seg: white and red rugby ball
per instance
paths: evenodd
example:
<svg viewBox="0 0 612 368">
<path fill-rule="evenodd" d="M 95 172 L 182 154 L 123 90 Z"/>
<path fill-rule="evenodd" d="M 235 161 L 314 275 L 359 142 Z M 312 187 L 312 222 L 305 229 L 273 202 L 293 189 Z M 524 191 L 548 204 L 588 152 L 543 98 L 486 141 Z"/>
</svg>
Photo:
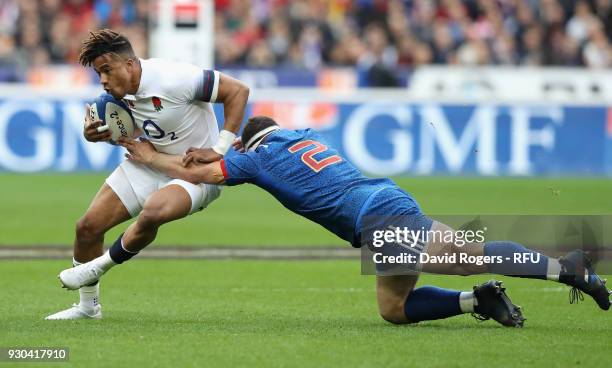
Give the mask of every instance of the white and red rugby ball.
<svg viewBox="0 0 612 368">
<path fill-rule="evenodd" d="M 93 121 L 101 120 L 105 126 L 106 124 L 111 133 L 111 140 L 108 142 L 115 145 L 120 137 L 132 138 L 137 128 L 130 110 L 128 106 L 122 101 L 115 98 L 111 95 L 107 93 L 103 93 L 92 102 L 90 108 L 90 116 Z"/>
</svg>

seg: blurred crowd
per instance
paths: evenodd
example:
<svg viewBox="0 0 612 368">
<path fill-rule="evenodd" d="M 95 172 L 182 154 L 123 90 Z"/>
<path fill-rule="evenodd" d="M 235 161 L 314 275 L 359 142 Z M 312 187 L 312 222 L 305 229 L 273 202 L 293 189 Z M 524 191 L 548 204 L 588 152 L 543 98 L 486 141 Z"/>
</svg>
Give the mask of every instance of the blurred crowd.
<svg viewBox="0 0 612 368">
<path fill-rule="evenodd" d="M 612 0 L 314 0 L 215 0 L 215 60 L 217 67 L 237 66 L 264 67 L 286 66 L 313 69 L 323 66 L 355 66 L 381 71 L 383 78 L 386 71 L 426 64 L 583 66 L 604 69 L 612 64 L 610 41 L 612 34 Z M 39 65 L 75 63 L 82 38 L 92 29 L 108 27 L 121 31 L 130 38 L 139 55 L 147 56 L 147 38 L 152 0 L 0 0 L 0 70 L 23 69 Z"/>
<path fill-rule="evenodd" d="M 105 27 L 116 29 L 129 37 L 139 55 L 147 55 L 147 31 L 149 19 L 149 0 L 0 0 L 0 80 L 20 80 L 27 69 L 52 64 L 76 63 L 82 40 L 87 37 L 88 31 Z"/>
<path fill-rule="evenodd" d="M 611 66 L 612 58 L 610 44 L 612 33 L 612 0 L 353 0 L 216 0 L 216 61 L 222 65 L 239 64 L 261 67 L 287 65 L 314 68 L 324 65 L 361 65 L 391 68 L 429 64 L 492 65 L 543 65 L 603 67 Z"/>
</svg>

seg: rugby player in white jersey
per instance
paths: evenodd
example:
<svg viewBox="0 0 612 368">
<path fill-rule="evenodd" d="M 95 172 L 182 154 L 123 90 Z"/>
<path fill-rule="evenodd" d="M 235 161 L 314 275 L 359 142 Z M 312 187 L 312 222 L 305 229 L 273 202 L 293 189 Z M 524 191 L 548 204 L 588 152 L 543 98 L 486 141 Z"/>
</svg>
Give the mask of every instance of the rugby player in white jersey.
<svg viewBox="0 0 612 368">
<path fill-rule="evenodd" d="M 237 80 L 213 70 L 205 70 L 190 64 L 173 62 L 159 59 L 138 59 L 126 37 L 109 29 L 93 31 L 83 44 L 78 61 L 84 66 L 92 66 L 98 74 L 104 90 L 128 104 L 138 127 L 146 138 L 154 144 L 157 150 L 169 154 L 182 154 L 191 148 L 202 149 L 210 162 L 221 159 L 232 144 L 240 127 L 250 90 Z M 161 225 L 201 210 L 220 195 L 220 186 L 205 184 L 194 185 L 183 180 L 173 179 L 156 170 L 132 161 L 123 161 L 106 180 L 81 219 L 77 222 L 74 249 L 73 268 L 63 271 L 61 280 L 77 277 L 87 262 L 97 259 L 106 262 L 122 263 L 136 254 L 154 240 Z M 69 308 L 46 317 L 51 320 L 68 319 L 102 318 L 99 294 L 100 283 L 96 282 L 79 288 L 80 302 Z M 110 140 L 110 133 L 101 121 L 91 121 L 87 105 L 83 135 L 89 142 L 103 142 Z M 137 220 L 118 238 L 107 252 L 103 253 L 104 234 L 110 229 L 136 216 Z M 225 120 L 223 130 L 219 132 L 217 122 L 211 105 L 215 102 L 223 103 Z M 94 266 L 85 272 L 99 272 Z"/>
</svg>

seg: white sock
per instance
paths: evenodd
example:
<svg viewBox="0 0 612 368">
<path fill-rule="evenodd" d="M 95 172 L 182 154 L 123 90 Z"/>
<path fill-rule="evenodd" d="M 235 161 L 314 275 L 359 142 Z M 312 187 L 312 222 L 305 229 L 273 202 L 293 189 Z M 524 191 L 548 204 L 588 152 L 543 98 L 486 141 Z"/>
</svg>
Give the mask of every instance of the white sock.
<svg viewBox="0 0 612 368">
<path fill-rule="evenodd" d="M 84 286 L 79 289 L 80 300 L 79 305 L 86 308 L 91 309 L 95 307 L 99 304 L 99 282 L 92 286 Z"/>
<path fill-rule="evenodd" d="M 92 309 L 99 304 L 99 287 L 100 283 L 99 282 L 92 286 L 84 286 L 79 289 L 79 293 L 80 299 L 79 304 L 80 306 L 88 309 Z M 81 263 L 77 261 L 73 258 L 73 265 L 76 266 L 80 265 Z"/>
<path fill-rule="evenodd" d="M 106 251 L 103 255 L 91 261 L 95 266 L 101 269 L 105 272 L 107 271 L 114 266 L 118 264 L 114 262 L 110 256 L 109 251 Z"/>
<path fill-rule="evenodd" d="M 460 292 L 459 300 L 460 306 L 460 308 L 463 313 L 472 313 L 474 312 L 474 308 L 477 304 L 477 301 L 475 297 L 473 292 Z"/>
<path fill-rule="evenodd" d="M 561 271 L 561 265 L 558 260 L 558 259 L 553 258 L 549 258 L 548 260 L 547 273 L 547 280 L 558 281 L 559 281 L 559 275 Z"/>
</svg>

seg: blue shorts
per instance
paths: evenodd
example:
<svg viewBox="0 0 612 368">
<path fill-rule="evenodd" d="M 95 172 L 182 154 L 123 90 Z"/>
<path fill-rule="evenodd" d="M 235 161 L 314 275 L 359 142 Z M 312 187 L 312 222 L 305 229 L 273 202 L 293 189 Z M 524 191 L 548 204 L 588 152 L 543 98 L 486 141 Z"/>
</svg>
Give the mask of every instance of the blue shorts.
<svg viewBox="0 0 612 368">
<path fill-rule="evenodd" d="M 390 187 L 382 190 L 373 195 L 365 204 L 362 213 L 357 222 L 357 238 L 359 242 L 358 246 L 362 248 L 362 270 L 369 262 L 369 267 L 375 269 L 377 275 L 386 275 L 412 274 L 420 272 L 419 254 L 426 251 L 425 233 L 431 229 L 433 220 L 421 212 L 419 205 L 409 194 L 399 188 Z M 387 262 L 391 259 L 396 260 L 403 260 L 403 262 Z M 382 260 L 388 260 L 385 262 L 377 262 Z"/>
</svg>

